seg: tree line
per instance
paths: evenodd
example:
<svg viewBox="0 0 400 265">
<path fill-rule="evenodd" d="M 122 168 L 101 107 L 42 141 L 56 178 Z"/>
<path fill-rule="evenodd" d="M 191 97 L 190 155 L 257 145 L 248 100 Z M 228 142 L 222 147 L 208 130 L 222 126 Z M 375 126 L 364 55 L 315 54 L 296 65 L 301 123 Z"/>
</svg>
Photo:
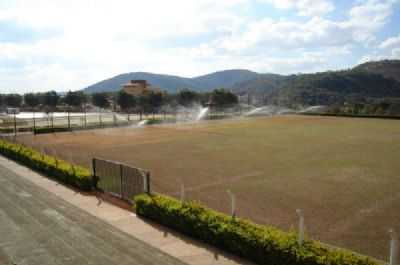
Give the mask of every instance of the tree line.
<svg viewBox="0 0 400 265">
<path fill-rule="evenodd" d="M 238 103 L 238 97 L 230 91 L 223 89 L 216 89 L 211 92 L 202 92 L 202 93 L 187 89 L 183 89 L 177 93 L 171 94 L 164 91 L 153 91 L 140 95 L 135 96 L 127 93 L 123 90 L 116 92 L 106 92 L 87 94 L 81 91 L 70 91 L 62 95 L 54 91 L 50 91 L 42 93 L 10 94 L 0 94 L 0 107 L 4 108 L 9 107 L 30 110 L 50 112 L 60 110 L 80 111 L 86 109 L 96 107 L 103 109 L 110 109 L 114 111 L 131 112 L 143 112 L 148 113 L 177 108 L 179 106 L 189 107 L 195 104 L 204 105 L 211 105 L 216 108 L 223 108 L 233 106 Z"/>
<path fill-rule="evenodd" d="M 330 114 L 334 114 L 339 115 L 343 114 L 348 115 L 367 115 L 390 116 L 400 116 L 400 99 L 385 98 L 383 99 L 377 99 L 369 100 L 354 102 L 347 102 L 341 105 L 330 105 L 326 112 Z"/>
</svg>

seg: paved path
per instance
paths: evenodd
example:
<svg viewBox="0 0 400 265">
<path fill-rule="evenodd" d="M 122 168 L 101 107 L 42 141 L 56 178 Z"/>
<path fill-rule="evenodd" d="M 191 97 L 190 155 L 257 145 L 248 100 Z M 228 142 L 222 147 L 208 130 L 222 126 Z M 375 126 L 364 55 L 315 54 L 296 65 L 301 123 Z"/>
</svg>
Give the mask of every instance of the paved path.
<svg viewBox="0 0 400 265">
<path fill-rule="evenodd" d="M 76 265 L 85 264 L 105 265 L 118 264 L 164 264 L 179 265 L 184 263 L 123 232 L 65 201 L 23 178 L 15 173 L 0 165 L 0 264 L 37 265 L 43 265 L 72 264 Z"/>
<path fill-rule="evenodd" d="M 92 195 L 85 195 L 70 189 L 0 156 L 0 265 L 7 264 L 29 265 L 44 264 L 98 264 L 117 265 L 140 264 L 178 264 L 209 265 L 213 264 L 230 265 L 242 264 L 251 265 L 251 263 L 193 240 L 153 223 L 139 218 L 133 213 L 102 201 Z"/>
</svg>

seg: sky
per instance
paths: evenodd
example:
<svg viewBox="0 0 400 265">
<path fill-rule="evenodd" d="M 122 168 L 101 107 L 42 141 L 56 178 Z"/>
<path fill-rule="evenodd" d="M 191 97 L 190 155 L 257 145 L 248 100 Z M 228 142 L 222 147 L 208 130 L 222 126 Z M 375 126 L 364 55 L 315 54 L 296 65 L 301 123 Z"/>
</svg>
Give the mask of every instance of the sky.
<svg viewBox="0 0 400 265">
<path fill-rule="evenodd" d="M 59 91 L 76 90 L 122 73 L 140 71 L 191 77 L 227 69 L 248 69 L 256 72 L 285 74 L 314 72 L 349 68 L 366 61 L 385 59 L 400 59 L 400 0 L 187 0 L 112 0 L 34 0 L 17 1 L 0 0 L 0 93 L 21 93 L 54 90 Z"/>
</svg>

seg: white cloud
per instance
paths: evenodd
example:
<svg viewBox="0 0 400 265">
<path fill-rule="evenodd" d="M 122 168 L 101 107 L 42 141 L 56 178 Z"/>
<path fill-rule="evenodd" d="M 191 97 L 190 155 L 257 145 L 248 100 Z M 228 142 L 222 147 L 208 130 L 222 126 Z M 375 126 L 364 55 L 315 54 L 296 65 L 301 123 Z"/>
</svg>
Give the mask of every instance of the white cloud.
<svg viewBox="0 0 400 265">
<path fill-rule="evenodd" d="M 47 31 L 59 33 L 28 43 L 0 43 L 0 88 L 15 91 L 34 89 L 46 90 L 51 89 L 78 89 L 90 84 L 123 72 L 146 71 L 191 76 L 229 68 L 248 68 L 253 70 L 283 73 L 305 72 L 335 67 L 330 61 L 351 53 L 354 46 L 376 44 L 375 35 L 390 19 L 395 1 L 391 0 L 376 1 L 372 0 L 359 2 L 348 11 L 344 19 L 336 20 L 323 16 L 334 10 L 334 1 L 326 0 L 201 0 L 172 0 L 168 1 L 150 0 L 143 1 L 135 0 L 58 1 L 46 0 L 29 1 L 15 0 L 8 7 L 0 6 L 0 20 L 12 20 L 41 32 Z M 265 4 L 268 2 L 277 8 L 294 10 L 301 17 L 295 16 L 278 19 L 251 17 L 240 12 L 256 2 Z M 397 57 L 399 53 L 396 37 L 382 42 L 382 55 Z M 174 44 L 177 39 L 183 43 Z"/>
<path fill-rule="evenodd" d="M 260 52 L 260 50 L 254 48 L 269 49 L 295 49 L 302 48 L 325 47 L 345 45 L 352 41 L 352 32 L 343 24 L 320 18 L 314 17 L 304 23 L 299 23 L 294 21 L 282 20 L 275 21 L 270 19 L 266 19 L 249 24 L 248 31 L 226 39 L 221 43 L 221 47 L 229 51 L 238 51 L 247 49 L 251 49 L 256 52 Z"/>
<path fill-rule="evenodd" d="M 232 9 L 245 3 L 249 0 L 205 0 L 201 1 L 193 0 L 182 1 L 178 0 L 162 1 L 153 0 L 141 1 L 125 1 L 121 0 L 107 1 L 61 1 L 39 0 L 34 2 L 26 1 L 15 1 L 9 7 L 0 9 L 0 20 L 12 20 L 40 31 L 49 30 L 56 30 L 62 33 L 52 37 L 27 44 L 21 43 L 0 43 L 0 59 L 18 62 L 24 66 L 17 71 L 11 71 L 10 65 L 0 65 L 0 86 L 1 90 L 20 88 L 27 90 L 31 88 L 44 90 L 51 89 L 77 89 L 118 73 L 132 71 L 147 71 L 171 73 L 180 68 L 183 74 L 191 74 L 183 62 L 181 66 L 174 63 L 175 69 L 171 69 L 170 64 L 180 58 L 181 54 L 168 52 L 168 49 L 152 49 L 153 44 L 162 43 L 165 39 L 197 37 L 206 34 L 221 36 L 237 28 L 243 19 L 235 15 Z"/>
<path fill-rule="evenodd" d="M 353 31 L 353 35 L 356 40 L 362 41 L 372 42 L 375 38 L 374 34 L 386 24 L 391 16 L 393 11 L 393 7 L 397 2 L 397 0 L 368 0 L 360 3 L 352 8 L 349 13 L 350 19 L 344 23 L 347 27 Z"/>
<path fill-rule="evenodd" d="M 385 40 L 382 41 L 377 47 L 372 54 L 365 56 L 362 57 L 361 61 L 365 62 L 366 61 L 371 60 L 392 59 L 400 59 L 400 35 L 398 36 L 390 37 Z"/>
<path fill-rule="evenodd" d="M 391 37 L 383 41 L 379 46 L 380 49 L 385 49 L 395 47 L 400 47 L 400 35 L 399 35 L 395 37 Z"/>
<path fill-rule="evenodd" d="M 335 9 L 333 2 L 326 0 L 259 0 L 260 2 L 264 2 L 272 4 L 275 8 L 282 9 L 295 9 L 300 16 L 319 16 L 327 14 Z"/>
<path fill-rule="evenodd" d="M 247 29 L 242 32 L 236 32 L 231 36 L 223 39 L 219 41 L 219 47 L 231 52 L 242 52 L 246 53 L 250 51 L 260 53 L 262 49 L 266 50 L 273 49 L 288 49 L 328 47 L 358 44 L 368 46 L 375 38 L 376 33 L 387 23 L 393 11 L 393 6 L 395 2 L 391 0 L 381 1 L 370 0 L 356 5 L 349 10 L 347 19 L 336 21 L 319 17 L 314 17 L 310 18 L 304 22 L 286 19 L 274 20 L 267 18 L 247 24 Z M 292 1 L 278 1 L 275 3 L 281 7 L 291 7 L 296 2 Z"/>
<path fill-rule="evenodd" d="M 391 53 L 393 59 L 400 59 L 400 48 L 396 48 L 392 50 Z"/>
</svg>

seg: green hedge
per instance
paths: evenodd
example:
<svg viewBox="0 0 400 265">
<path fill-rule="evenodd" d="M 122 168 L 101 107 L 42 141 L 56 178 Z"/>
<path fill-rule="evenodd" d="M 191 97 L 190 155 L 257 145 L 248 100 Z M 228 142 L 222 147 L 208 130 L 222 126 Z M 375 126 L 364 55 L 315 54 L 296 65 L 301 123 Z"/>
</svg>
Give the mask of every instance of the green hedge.
<svg viewBox="0 0 400 265">
<path fill-rule="evenodd" d="M 145 217 L 198 239 L 232 253 L 248 259 L 258 264 L 279 265 L 319 265 L 323 264 L 332 265 L 374 265 L 379 263 L 366 257 L 360 256 L 346 250 L 332 249 L 326 247 L 315 241 L 307 240 L 300 246 L 297 242 L 297 238 L 295 233 L 287 233 L 272 227 L 261 226 L 246 220 L 238 218 L 233 218 L 205 207 L 195 202 L 186 202 L 182 204 L 180 201 L 166 196 L 142 194 L 135 197 L 135 206 L 137 214 Z"/>
<path fill-rule="evenodd" d="M 12 127 L 2 127 L 4 128 L 0 128 L 0 133 L 11 134 L 9 133 L 14 133 L 14 128 Z M 27 127 L 23 127 L 21 128 L 17 128 L 17 132 L 28 132 L 32 131 L 32 128 Z"/>
<path fill-rule="evenodd" d="M 92 189 L 93 183 L 91 174 L 89 170 L 78 166 L 73 165 L 67 162 L 41 153 L 37 151 L 19 144 L 11 143 L 0 139 L 0 154 L 27 166 L 32 169 L 36 170 L 67 184 L 74 186 L 82 190 L 88 191 Z"/>
<path fill-rule="evenodd" d="M 150 125 L 159 124 L 163 123 L 163 120 L 158 118 L 151 118 L 147 119 L 146 125 Z"/>
<path fill-rule="evenodd" d="M 72 130 L 67 127 L 42 127 L 34 129 L 34 134 L 44 134 L 48 133 L 65 132 L 70 131 Z"/>
</svg>

